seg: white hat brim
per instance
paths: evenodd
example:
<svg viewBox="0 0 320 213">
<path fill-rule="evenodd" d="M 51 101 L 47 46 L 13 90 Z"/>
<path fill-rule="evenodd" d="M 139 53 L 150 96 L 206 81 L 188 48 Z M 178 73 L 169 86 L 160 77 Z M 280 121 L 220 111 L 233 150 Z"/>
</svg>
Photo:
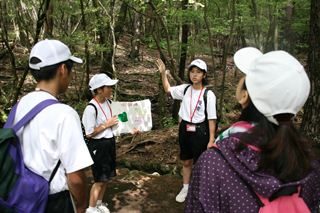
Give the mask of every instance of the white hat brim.
<svg viewBox="0 0 320 213">
<path fill-rule="evenodd" d="M 116 84 L 117 84 L 118 80 L 111 80 L 106 84 L 104 85 L 107 86 L 112 86 Z"/>
<path fill-rule="evenodd" d="M 81 63 L 79 64 L 83 63 L 83 60 L 77 57 L 73 56 L 71 56 L 70 59 L 71 60 L 77 63 Z"/>
<path fill-rule="evenodd" d="M 234 62 L 237 67 L 245 74 L 247 74 L 249 71 L 253 61 L 262 56 L 263 54 L 261 51 L 255 48 L 251 47 L 247 47 L 239 50 L 234 54 Z"/>
</svg>

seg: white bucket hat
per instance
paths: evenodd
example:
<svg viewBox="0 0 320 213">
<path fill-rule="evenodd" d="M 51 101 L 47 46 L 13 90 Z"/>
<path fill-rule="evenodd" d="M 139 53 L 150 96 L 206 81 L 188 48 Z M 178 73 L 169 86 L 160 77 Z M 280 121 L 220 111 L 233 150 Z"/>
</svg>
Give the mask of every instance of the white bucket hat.
<svg viewBox="0 0 320 213">
<path fill-rule="evenodd" d="M 273 116 L 274 115 L 285 113 L 290 113 L 295 115 L 304 105 L 309 95 L 310 89 L 310 81 L 302 65 L 290 54 L 284 51 L 274 51 L 264 54 L 257 49 L 252 47 L 246 47 L 236 52 L 234 56 L 234 61 L 236 65 L 242 72 L 246 74 L 245 82 L 250 98 L 257 109 L 272 123 L 279 124 Z"/>
<path fill-rule="evenodd" d="M 189 69 L 194 66 L 198 67 L 200 69 L 205 71 L 206 73 L 207 71 L 207 66 L 205 62 L 203 60 L 199 59 L 195 59 L 195 61 L 194 59 L 188 67 L 188 69 Z"/>
<path fill-rule="evenodd" d="M 104 73 L 99 73 L 101 74 L 96 74 L 90 79 L 89 84 L 89 89 L 92 91 L 103 86 L 111 86 L 115 85 L 118 81 L 119 80 L 113 80 Z"/>
<path fill-rule="evenodd" d="M 32 49 L 29 58 L 29 67 L 32 69 L 36 70 L 40 70 L 41 68 L 56 64 L 57 64 L 64 61 L 71 60 L 77 63 L 83 63 L 82 59 L 76 57 L 71 55 L 70 49 L 63 43 L 61 41 L 55 40 L 51 40 L 45 39 L 35 44 L 35 45 Z M 36 64 L 32 64 L 31 65 L 30 60 L 32 57 L 36 57 L 41 60 L 41 62 Z"/>
</svg>

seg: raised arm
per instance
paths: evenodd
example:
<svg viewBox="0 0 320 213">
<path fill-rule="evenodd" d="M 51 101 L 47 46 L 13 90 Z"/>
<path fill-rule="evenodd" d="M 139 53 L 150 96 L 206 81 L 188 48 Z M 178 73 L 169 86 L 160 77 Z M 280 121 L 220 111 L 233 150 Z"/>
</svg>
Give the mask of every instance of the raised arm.
<svg viewBox="0 0 320 213">
<path fill-rule="evenodd" d="M 170 91 L 170 84 L 167 77 L 165 65 L 161 59 L 157 59 L 156 62 L 156 64 L 158 68 L 161 75 L 161 76 L 163 87 L 166 93 L 169 93 Z"/>
</svg>

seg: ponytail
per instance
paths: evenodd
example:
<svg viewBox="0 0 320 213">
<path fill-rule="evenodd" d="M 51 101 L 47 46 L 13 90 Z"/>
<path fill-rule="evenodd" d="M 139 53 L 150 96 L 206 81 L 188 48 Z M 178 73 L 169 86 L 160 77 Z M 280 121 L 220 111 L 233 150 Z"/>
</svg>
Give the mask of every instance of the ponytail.
<svg viewBox="0 0 320 213">
<path fill-rule="evenodd" d="M 300 180 L 308 174 L 312 168 L 311 167 L 312 156 L 311 143 L 305 138 L 301 134 L 294 126 L 291 120 L 292 114 L 282 114 L 274 116 L 280 124 L 277 126 L 268 121 L 266 117 L 263 116 L 254 128 L 248 133 L 243 135 L 240 139 L 240 143 L 238 147 L 238 152 L 245 147 L 244 144 L 251 144 L 260 148 L 261 152 L 261 158 L 259 164 L 258 170 L 265 172 L 275 177 L 284 182 L 288 182 Z"/>
<path fill-rule="evenodd" d="M 311 161 L 312 159 L 310 145 L 309 141 L 301 135 L 297 129 L 294 126 L 291 120 L 289 121 L 281 121 L 278 116 L 274 116 L 279 122 L 279 126 L 276 127 L 276 130 L 271 140 L 261 144 L 260 147 L 262 151 L 261 154 L 261 158 L 259 166 L 260 169 L 276 177 L 284 182 L 296 181 L 301 179 L 309 173 L 311 169 Z M 268 125 L 272 125 L 270 121 Z"/>
</svg>

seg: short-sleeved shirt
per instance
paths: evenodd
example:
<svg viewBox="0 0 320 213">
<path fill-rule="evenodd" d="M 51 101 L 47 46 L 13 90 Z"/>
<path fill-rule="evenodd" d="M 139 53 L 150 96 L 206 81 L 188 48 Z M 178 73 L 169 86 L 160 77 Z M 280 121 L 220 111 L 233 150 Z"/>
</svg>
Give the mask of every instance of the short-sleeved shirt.
<svg viewBox="0 0 320 213">
<path fill-rule="evenodd" d="M 184 93 L 185 88 L 190 84 L 183 84 L 178 86 L 172 87 L 170 89 L 170 93 L 173 99 L 182 100 L 182 102 L 179 111 L 179 116 L 184 120 L 188 122 L 195 123 L 200 123 L 204 121 L 205 119 L 205 109 L 203 96 L 206 88 L 203 89 L 202 94 L 200 90 L 196 90 L 191 87 L 190 85 L 185 94 Z M 216 113 L 216 98 L 214 94 L 210 89 L 207 94 L 207 108 L 206 106 L 208 118 L 206 119 L 215 119 L 217 118 Z M 191 122 L 190 118 L 194 111 L 195 107 L 197 107 Z M 199 103 L 198 100 L 199 96 L 200 96 Z M 191 108 L 190 105 L 190 101 L 191 103 Z"/>
<path fill-rule="evenodd" d="M 22 152 L 25 164 L 30 170 L 43 177 L 48 181 L 59 159 L 61 163 L 50 185 L 50 194 L 68 190 L 67 179 L 66 174 L 74 172 L 90 166 L 93 162 L 84 140 L 82 133 L 79 116 L 75 110 L 66 104 L 59 103 L 48 106 L 44 109 L 26 125 L 18 131 L 17 135 L 21 143 Z M 40 102 L 47 99 L 57 99 L 47 92 L 40 91 L 36 91 L 28 94 L 19 101 L 15 118 L 14 123 L 18 121 L 29 111 Z"/>
<path fill-rule="evenodd" d="M 89 105 L 85 108 L 82 118 L 82 122 L 85 130 L 86 135 L 89 135 L 93 133 L 95 128 L 103 124 L 109 119 L 112 117 L 111 103 L 107 102 L 109 101 L 107 100 L 103 103 L 99 103 L 99 104 L 93 99 L 89 102 L 92 103 L 96 107 L 96 111 L 93 106 Z M 113 137 L 113 133 L 111 128 L 108 128 L 93 137 L 95 139 L 107 138 L 111 138 Z"/>
</svg>

